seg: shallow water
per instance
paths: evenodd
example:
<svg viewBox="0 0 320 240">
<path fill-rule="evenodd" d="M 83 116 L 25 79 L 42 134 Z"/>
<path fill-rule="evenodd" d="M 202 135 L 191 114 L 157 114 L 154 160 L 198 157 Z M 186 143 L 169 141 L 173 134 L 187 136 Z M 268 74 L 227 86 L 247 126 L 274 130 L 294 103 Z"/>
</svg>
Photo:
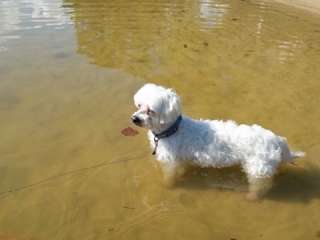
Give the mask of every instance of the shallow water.
<svg viewBox="0 0 320 240">
<path fill-rule="evenodd" d="M 0 7 L 0 239 L 220 239 L 320 239 L 320 165 L 319 161 L 320 149 L 320 94 L 320 16 L 278 4 L 261 1 L 151 1 L 17 0 L 2 0 Z M 253 203 L 245 200 L 246 181 L 239 169 L 214 170 L 194 169 L 172 190 L 163 185 L 160 170 L 153 159 L 144 130 L 138 129 L 139 135 L 132 137 L 121 136 L 121 130 L 130 125 L 129 116 L 134 109 L 131 96 L 144 82 L 153 82 L 175 88 L 182 97 L 184 111 L 196 118 L 233 119 L 242 123 L 258 123 L 286 137 L 293 148 L 306 151 L 307 157 L 298 161 L 297 165 L 284 167 L 277 176 L 274 188 L 262 202 Z"/>
</svg>

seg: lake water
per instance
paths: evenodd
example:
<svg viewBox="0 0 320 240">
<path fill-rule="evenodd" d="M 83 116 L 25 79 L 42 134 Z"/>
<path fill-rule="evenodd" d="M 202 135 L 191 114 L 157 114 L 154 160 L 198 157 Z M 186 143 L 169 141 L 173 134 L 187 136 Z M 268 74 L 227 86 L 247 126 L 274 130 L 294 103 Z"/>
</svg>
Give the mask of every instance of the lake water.
<svg viewBox="0 0 320 240">
<path fill-rule="evenodd" d="M 209 0 L 205 1 L 161 0 L 157 1 L 57 0 L 1 0 L 0 6 L 0 240 L 95 239 L 155 239 L 223 239 L 230 240 L 252 239 L 313 240 L 320 239 L 320 124 L 320 16 L 283 5 L 260 0 Z M 291 166 L 283 167 L 276 178 L 273 190 L 260 202 L 249 202 L 244 198 L 247 187 L 246 179 L 239 169 L 214 170 L 210 169 L 193 169 L 174 189 L 164 187 L 161 172 L 152 155 L 143 129 L 138 129 L 139 135 L 130 137 L 122 136 L 121 130 L 131 125 L 129 118 L 134 109 L 132 97 L 136 90 L 147 82 L 152 82 L 175 88 L 182 98 L 184 112 L 195 118 L 232 119 L 242 123 L 258 123 L 287 138 L 292 148 L 305 151 L 308 155 Z"/>
</svg>

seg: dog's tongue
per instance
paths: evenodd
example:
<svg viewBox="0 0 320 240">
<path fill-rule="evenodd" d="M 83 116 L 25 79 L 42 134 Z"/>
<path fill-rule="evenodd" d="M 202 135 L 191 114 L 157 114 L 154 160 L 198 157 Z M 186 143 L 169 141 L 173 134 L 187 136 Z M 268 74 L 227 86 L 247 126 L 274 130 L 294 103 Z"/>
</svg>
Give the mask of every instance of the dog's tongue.
<svg viewBox="0 0 320 240">
<path fill-rule="evenodd" d="M 127 136 L 134 136 L 140 133 L 136 130 L 130 127 L 126 127 L 128 128 L 125 128 L 121 131 L 122 135 Z"/>
</svg>

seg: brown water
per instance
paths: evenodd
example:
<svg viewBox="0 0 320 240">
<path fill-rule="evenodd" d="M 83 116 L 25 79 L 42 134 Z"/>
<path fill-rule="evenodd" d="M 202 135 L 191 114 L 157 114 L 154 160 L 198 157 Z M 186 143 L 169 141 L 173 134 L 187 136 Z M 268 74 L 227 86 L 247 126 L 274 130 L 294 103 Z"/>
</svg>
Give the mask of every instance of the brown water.
<svg viewBox="0 0 320 240">
<path fill-rule="evenodd" d="M 0 239 L 36 239 L 131 239 L 238 239 L 320 239 L 320 105 L 320 16 L 269 2 L 243 0 L 181 1 L 161 0 L 157 1 L 57 0 L 1 0 L 0 6 Z M 258 123 L 287 137 L 293 148 L 306 151 L 307 157 L 298 161 L 296 166 L 289 166 L 281 170 L 270 193 L 264 200 L 254 203 L 245 200 L 246 181 L 239 169 L 215 170 L 193 169 L 176 188 L 168 189 L 162 183 L 161 173 L 151 154 L 144 130 L 139 129 L 140 134 L 134 137 L 125 137 L 119 132 L 129 125 L 129 116 L 133 110 L 132 95 L 144 82 L 153 82 L 175 88 L 182 97 L 184 111 L 195 118 L 232 119 L 244 123 Z"/>
</svg>

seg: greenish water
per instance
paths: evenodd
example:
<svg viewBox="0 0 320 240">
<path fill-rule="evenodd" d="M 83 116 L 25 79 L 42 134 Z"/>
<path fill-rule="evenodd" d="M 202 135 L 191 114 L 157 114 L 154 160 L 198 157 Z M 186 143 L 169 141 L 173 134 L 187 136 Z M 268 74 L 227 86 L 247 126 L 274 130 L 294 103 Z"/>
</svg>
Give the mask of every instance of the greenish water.
<svg viewBox="0 0 320 240">
<path fill-rule="evenodd" d="M 320 16 L 278 4 L 261 1 L 215 0 L 209 1 L 152 1 L 16 0 L 5 0 L 0 3 L 0 239 L 131 239 L 291 239 L 320 239 L 320 158 L 320 107 L 320 67 Z M 188 173 L 175 189 L 168 189 L 163 185 L 161 172 L 151 154 L 144 130 L 138 128 L 139 136 L 124 137 L 120 130 L 131 125 L 129 118 L 134 109 L 132 97 L 136 90 L 146 82 L 152 82 L 175 88 L 182 98 L 184 112 L 196 118 L 232 119 L 242 123 L 258 123 L 287 138 L 292 148 L 306 151 L 307 157 L 298 161 L 296 166 L 284 167 L 277 176 L 274 187 L 264 200 L 254 203 L 245 201 L 246 181 L 239 169 L 214 170 L 196 169 Z"/>
</svg>

